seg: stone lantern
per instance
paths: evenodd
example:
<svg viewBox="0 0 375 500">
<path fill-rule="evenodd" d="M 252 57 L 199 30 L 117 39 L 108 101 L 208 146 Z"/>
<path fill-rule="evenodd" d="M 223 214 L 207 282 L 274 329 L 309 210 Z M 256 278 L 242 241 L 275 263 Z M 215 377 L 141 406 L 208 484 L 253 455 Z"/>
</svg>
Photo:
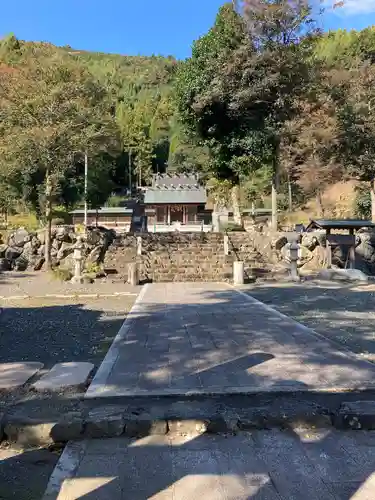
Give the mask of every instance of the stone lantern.
<svg viewBox="0 0 375 500">
<path fill-rule="evenodd" d="M 77 284 L 81 284 L 85 281 L 82 275 L 82 266 L 84 257 L 83 254 L 84 244 L 81 236 L 78 236 L 74 248 L 73 258 L 74 262 L 74 275 L 70 282 Z"/>
<path fill-rule="evenodd" d="M 294 281 L 300 281 L 300 276 L 299 276 L 297 263 L 299 256 L 299 246 L 298 242 L 295 240 L 289 243 L 289 253 L 290 267 L 290 271 L 291 279 Z"/>
</svg>

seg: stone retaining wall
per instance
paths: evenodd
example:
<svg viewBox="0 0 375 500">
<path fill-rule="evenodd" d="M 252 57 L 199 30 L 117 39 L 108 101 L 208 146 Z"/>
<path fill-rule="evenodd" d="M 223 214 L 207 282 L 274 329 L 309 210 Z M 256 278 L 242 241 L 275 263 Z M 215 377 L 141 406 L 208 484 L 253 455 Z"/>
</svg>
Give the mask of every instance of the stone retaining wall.
<svg viewBox="0 0 375 500">
<path fill-rule="evenodd" d="M 245 262 L 245 269 L 250 276 L 252 268 L 268 266 L 263 260 L 252 235 L 244 232 L 233 232 L 228 234 L 229 241 L 227 256 L 225 251 L 224 234 L 220 233 L 174 233 L 133 235 L 127 234 L 119 236 L 109 248 L 106 254 L 104 265 L 106 270 L 115 269 L 121 277 L 127 278 L 127 270 L 129 262 L 138 262 L 141 280 L 151 280 L 155 282 L 178 281 L 220 281 L 232 278 L 232 268 L 234 260 L 241 260 Z"/>
</svg>

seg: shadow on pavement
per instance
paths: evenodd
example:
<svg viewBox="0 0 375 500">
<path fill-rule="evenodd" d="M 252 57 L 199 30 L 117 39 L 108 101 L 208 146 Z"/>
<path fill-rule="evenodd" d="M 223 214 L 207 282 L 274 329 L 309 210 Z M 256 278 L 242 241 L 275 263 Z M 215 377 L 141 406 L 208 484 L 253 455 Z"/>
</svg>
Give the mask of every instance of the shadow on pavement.
<svg viewBox="0 0 375 500">
<path fill-rule="evenodd" d="M 205 453 L 204 435 L 178 447 L 178 453 L 183 452 L 182 462 L 175 466 L 169 457 L 174 450 L 166 446 L 130 446 L 131 452 L 143 456 L 138 459 L 146 466 L 143 475 L 134 467 L 124 483 L 115 463 L 99 461 L 95 470 L 95 478 L 109 478 L 106 484 L 76 498 L 88 499 L 113 498 L 119 486 L 124 490 L 124 497 L 134 500 L 151 498 L 172 485 L 178 486 L 183 479 L 192 475 L 210 477 L 219 474 L 226 476 L 236 475 L 250 491 L 253 482 L 253 494 L 243 494 L 230 481 L 219 487 L 223 498 L 249 498 L 256 500 L 285 498 L 332 499 L 348 500 L 375 470 L 375 454 L 370 446 L 364 445 L 365 462 L 362 455 L 355 456 L 357 443 L 350 441 L 337 445 L 337 434 L 329 432 L 315 442 L 301 443 L 300 436 L 291 431 L 278 434 L 278 442 L 273 431 L 253 433 L 253 437 L 247 435 L 250 445 L 238 438 L 238 448 L 223 452 L 216 448 L 212 459 L 210 449 Z M 255 378 L 250 374 L 253 367 L 264 367 L 275 359 L 273 353 L 268 351 L 267 346 L 274 329 L 283 328 L 282 318 L 269 329 L 257 328 L 257 352 L 243 355 L 242 344 L 235 339 L 245 339 L 249 334 L 239 315 L 234 317 L 230 329 L 226 331 L 221 330 L 222 318 L 219 313 L 221 306 L 233 299 L 233 290 L 207 293 L 206 297 L 211 303 L 173 304 L 147 308 L 147 313 L 137 314 L 137 329 L 130 330 L 121 347 L 128 351 L 126 370 L 132 367 L 132 350 L 141 347 L 145 357 L 135 362 L 142 366 L 144 387 L 154 389 L 166 384 L 161 370 L 167 365 L 172 379 L 183 382 L 186 377 L 197 375 L 216 381 L 218 388 L 229 373 L 241 377 L 242 381 L 249 379 L 249 385 L 262 383 L 265 387 L 281 390 L 292 383 L 303 389 L 304 384 L 297 380 L 284 379 L 280 370 L 277 376 L 263 372 Z M 48 334 L 38 328 L 15 332 L 5 315 L 0 316 L 0 352 L 3 360 L 9 359 L 4 338 L 8 338 L 10 352 L 19 352 L 21 344 L 28 360 L 37 361 L 53 348 L 49 358 L 55 360 L 63 352 L 68 338 L 80 349 L 80 342 L 84 342 L 88 350 L 101 343 L 110 329 L 119 329 L 120 320 L 104 320 L 97 335 L 96 329 L 101 322 L 99 311 L 86 311 L 82 305 L 68 306 L 52 306 L 48 312 Z M 335 365 L 341 367 L 344 382 L 357 374 L 358 360 L 338 354 L 333 359 Z M 304 362 L 312 364 L 317 372 L 322 368 L 322 358 L 319 353 L 309 352 L 309 341 L 304 346 Z M 339 315 L 351 302 L 325 300 L 327 315 Z M 292 352 L 301 341 L 290 332 L 282 337 L 285 346 Z M 200 319 L 207 315 L 214 319 L 214 335 L 201 328 Z M 199 482 L 189 498 L 211 498 L 200 491 Z M 310 291 L 301 286 L 292 294 L 296 301 Z M 158 338 L 151 337 L 149 329 L 150 324 L 160 325 Z M 13 308 L 12 315 L 24 321 L 22 309 Z M 70 400 L 63 395 L 56 398 L 56 404 L 63 405 Z M 46 422 L 45 416 L 35 411 L 35 421 Z M 243 455 L 249 446 L 253 457 L 250 461 Z M 225 496 L 225 484 L 236 491 Z M 42 309 L 34 308 L 33 315 L 45 314 Z M 205 363 L 212 361 L 211 367 L 200 367 L 201 360 Z M 216 316 L 212 308 L 213 303 L 219 303 Z M 88 361 L 87 353 L 81 352 L 82 360 Z M 354 479 L 342 481 L 346 474 Z M 287 300 L 283 289 L 281 300 Z M 260 291 L 255 297 L 262 300 Z M 167 317 L 173 317 L 172 321 L 165 322 Z M 186 336 L 186 325 L 191 327 Z M 221 354 L 212 357 L 219 349 Z M 277 393 L 266 396 L 272 399 Z M 72 322 L 72 313 L 77 318 Z M 151 451 L 157 453 L 154 459 Z M 190 345 L 186 347 L 186 337 Z M 8 458 L 10 466 L 13 459 Z M 69 322 L 69 331 L 65 328 Z"/>
<path fill-rule="evenodd" d="M 194 500 L 199 498 L 249 500 L 288 500 L 305 498 L 311 500 L 349 500 L 355 498 L 362 500 L 374 498 L 375 484 L 370 478 L 375 468 L 374 435 L 360 437 L 360 433 L 342 433 L 326 431 L 297 432 L 290 431 L 258 431 L 231 436 L 210 436 L 206 434 L 196 437 L 178 437 L 168 443 L 162 438 L 153 442 L 146 439 L 132 440 L 101 440 L 88 443 L 85 455 L 81 458 L 77 473 L 72 478 L 61 481 L 60 500 L 69 498 L 89 500 L 110 499 L 116 500 L 125 499 L 140 500 L 155 499 Z"/>
</svg>

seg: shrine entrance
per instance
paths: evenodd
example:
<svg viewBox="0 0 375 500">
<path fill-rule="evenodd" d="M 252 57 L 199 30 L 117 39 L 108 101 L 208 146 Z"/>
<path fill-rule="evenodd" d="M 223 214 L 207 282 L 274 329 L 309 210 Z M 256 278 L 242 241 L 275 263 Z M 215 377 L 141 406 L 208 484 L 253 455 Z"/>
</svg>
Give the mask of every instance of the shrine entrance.
<svg viewBox="0 0 375 500">
<path fill-rule="evenodd" d="M 171 224 L 176 223 L 184 223 L 184 207 L 179 205 L 175 205 L 175 206 L 172 205 L 168 208 L 170 208 L 170 222 Z"/>
</svg>

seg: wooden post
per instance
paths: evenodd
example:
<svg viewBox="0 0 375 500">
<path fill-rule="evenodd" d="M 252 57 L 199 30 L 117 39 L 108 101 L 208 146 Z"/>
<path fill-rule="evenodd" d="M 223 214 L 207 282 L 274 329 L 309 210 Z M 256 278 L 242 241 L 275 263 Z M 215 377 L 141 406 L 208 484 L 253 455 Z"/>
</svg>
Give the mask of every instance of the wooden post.
<svg viewBox="0 0 375 500">
<path fill-rule="evenodd" d="M 328 240 L 328 236 L 330 235 L 330 229 L 327 229 L 326 232 L 326 249 L 327 263 L 327 267 L 329 270 L 332 266 L 332 249 L 330 244 Z"/>
<path fill-rule="evenodd" d="M 332 268 L 332 248 L 330 243 L 328 241 L 326 245 L 327 257 L 327 268 L 330 269 Z"/>
<path fill-rule="evenodd" d="M 355 241 L 353 246 L 352 244 L 349 249 L 349 268 L 351 269 L 355 269 Z M 350 235 L 354 236 L 354 228 L 352 228 L 348 231 L 350 231 Z"/>
</svg>

